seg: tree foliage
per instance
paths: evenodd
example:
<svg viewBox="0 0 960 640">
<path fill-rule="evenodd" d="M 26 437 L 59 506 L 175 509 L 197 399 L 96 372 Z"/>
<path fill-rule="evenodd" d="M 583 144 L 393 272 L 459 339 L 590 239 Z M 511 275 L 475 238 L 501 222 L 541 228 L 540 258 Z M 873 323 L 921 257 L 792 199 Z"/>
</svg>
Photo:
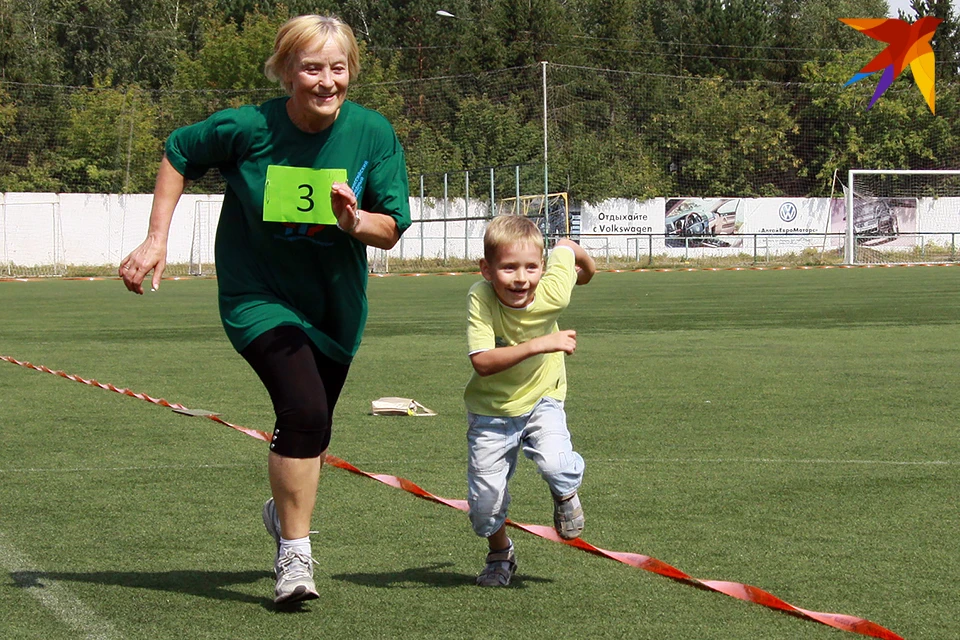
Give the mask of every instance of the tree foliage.
<svg viewBox="0 0 960 640">
<path fill-rule="evenodd" d="M 350 98 L 382 112 L 394 125 L 406 149 L 414 192 L 419 174 L 542 163 L 545 119 L 549 144 L 549 188 L 583 200 L 664 195 L 808 195 L 828 191 L 833 172 L 853 168 L 929 168 L 960 165 L 960 13 L 950 0 L 913 0 L 913 14 L 942 18 L 932 43 L 937 57 L 937 116 L 930 114 L 906 71 L 871 109 L 865 108 L 880 74 L 847 87 L 843 85 L 884 47 L 840 22 L 841 17 L 885 16 L 884 0 L 449 0 L 445 6 L 429 0 L 191 0 L 0 0 L 0 156 L 0 190 L 149 191 L 164 138 L 173 128 L 204 118 L 217 109 L 282 96 L 282 89 L 262 75 L 278 26 L 290 16 L 311 11 L 337 14 L 353 26 L 361 45 L 362 74 L 351 86 Z M 542 75 L 547 81 L 548 111 L 543 110 Z"/>
</svg>

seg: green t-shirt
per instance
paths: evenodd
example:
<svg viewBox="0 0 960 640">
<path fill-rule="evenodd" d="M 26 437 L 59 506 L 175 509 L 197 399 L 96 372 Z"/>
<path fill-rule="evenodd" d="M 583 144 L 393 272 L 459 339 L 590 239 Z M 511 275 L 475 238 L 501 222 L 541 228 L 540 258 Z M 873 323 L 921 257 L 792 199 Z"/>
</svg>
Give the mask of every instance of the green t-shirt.
<svg viewBox="0 0 960 640">
<path fill-rule="evenodd" d="M 221 319 L 232 345 L 239 352 L 264 331 L 283 325 L 301 326 L 321 351 L 336 361 L 349 364 L 359 347 L 368 311 L 366 292 L 367 272 L 366 245 L 332 225 L 265 222 L 263 208 L 267 168 L 272 165 L 326 169 L 344 169 L 362 210 L 393 216 L 401 233 L 410 225 L 408 178 L 403 150 L 390 123 L 379 113 L 345 101 L 334 124 L 318 134 L 305 133 L 294 125 L 286 112 L 286 98 L 277 98 L 258 105 L 222 110 L 204 121 L 175 130 L 166 141 L 167 160 L 187 179 L 197 179 L 213 167 L 219 170 L 227 182 L 216 238 L 215 249 Z M 329 193 L 309 194 L 314 198 L 325 197 L 329 207 Z"/>
<path fill-rule="evenodd" d="M 508 307 L 500 302 L 490 282 L 483 280 L 473 285 L 468 294 L 468 316 L 467 331 L 468 353 L 472 354 L 500 347 L 513 346 L 559 330 L 557 321 L 561 312 L 568 306 L 577 279 L 574 251 L 568 247 L 558 247 L 551 252 L 545 272 L 538 285 L 533 302 L 523 308 Z M 480 415 L 514 417 L 528 413 L 545 396 L 564 401 L 567 388 L 563 351 L 531 356 L 502 372 L 482 377 L 474 371 L 465 389 L 464 398 L 467 411 Z"/>
</svg>

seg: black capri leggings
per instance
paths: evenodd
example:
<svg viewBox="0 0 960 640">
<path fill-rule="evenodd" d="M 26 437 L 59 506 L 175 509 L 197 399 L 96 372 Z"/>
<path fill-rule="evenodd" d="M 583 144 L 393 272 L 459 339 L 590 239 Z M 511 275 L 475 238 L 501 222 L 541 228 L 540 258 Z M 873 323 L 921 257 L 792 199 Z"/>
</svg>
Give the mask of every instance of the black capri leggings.
<svg viewBox="0 0 960 640">
<path fill-rule="evenodd" d="M 328 448 L 330 442 L 333 413 L 350 367 L 334 361 L 321 353 L 302 329 L 292 326 L 280 326 L 263 333 L 251 342 L 241 353 L 259 377 L 270 395 L 277 416 L 270 450 L 284 457 L 299 458 L 315 458 Z"/>
</svg>

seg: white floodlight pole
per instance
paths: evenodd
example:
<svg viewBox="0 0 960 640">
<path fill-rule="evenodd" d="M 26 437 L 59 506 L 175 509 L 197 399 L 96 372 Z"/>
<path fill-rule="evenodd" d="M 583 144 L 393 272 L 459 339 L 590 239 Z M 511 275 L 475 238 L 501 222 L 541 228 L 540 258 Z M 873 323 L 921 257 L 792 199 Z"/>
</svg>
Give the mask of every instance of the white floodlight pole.
<svg viewBox="0 0 960 640">
<path fill-rule="evenodd" d="M 549 184 L 548 153 L 548 133 L 547 110 L 548 105 L 547 94 L 547 61 L 542 61 L 542 80 L 543 102 L 543 136 L 544 182 L 544 211 L 546 216 L 548 208 Z"/>
</svg>

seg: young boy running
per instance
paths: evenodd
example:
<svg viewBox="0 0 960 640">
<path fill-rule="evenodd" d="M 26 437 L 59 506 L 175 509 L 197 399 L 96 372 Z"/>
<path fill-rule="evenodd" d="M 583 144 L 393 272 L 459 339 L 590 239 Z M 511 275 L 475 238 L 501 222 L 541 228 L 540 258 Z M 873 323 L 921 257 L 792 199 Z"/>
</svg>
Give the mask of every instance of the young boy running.
<svg viewBox="0 0 960 640">
<path fill-rule="evenodd" d="M 476 580 L 480 586 L 508 586 L 517 566 L 513 543 L 506 534 L 505 523 L 510 498 L 507 485 L 515 470 L 519 451 L 535 462 L 553 497 L 555 529 L 564 540 L 578 537 L 583 530 L 584 518 L 577 491 L 582 481 L 584 460 L 572 447 L 563 405 L 566 393 L 564 354 L 572 355 L 576 348 L 576 331 L 558 329 L 557 318 L 569 303 L 574 284 L 587 284 L 596 272 L 595 262 L 577 243 L 561 238 L 543 266 L 544 239 L 534 222 L 522 216 L 499 216 L 488 225 L 484 238 L 484 258 L 479 261 L 484 280 L 472 285 L 468 295 L 468 351 L 474 370 L 464 395 L 468 418 L 468 497 L 470 521 L 476 534 L 489 540 L 486 565 Z"/>
</svg>

